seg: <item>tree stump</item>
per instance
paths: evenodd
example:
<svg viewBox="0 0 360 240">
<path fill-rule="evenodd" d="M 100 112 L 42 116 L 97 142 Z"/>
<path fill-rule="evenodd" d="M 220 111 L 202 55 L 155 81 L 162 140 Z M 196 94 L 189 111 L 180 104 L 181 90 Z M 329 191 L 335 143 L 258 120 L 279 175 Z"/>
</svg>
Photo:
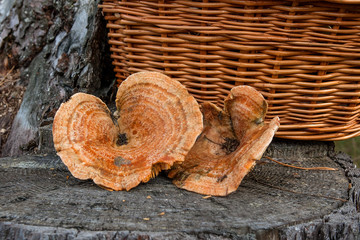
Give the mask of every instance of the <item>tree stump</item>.
<svg viewBox="0 0 360 240">
<path fill-rule="evenodd" d="M 74 179 L 57 156 L 53 155 L 10 157 L 0 159 L 0 201 L 0 239 L 45 239 L 49 238 L 64 239 L 355 239 L 360 237 L 359 230 L 360 209 L 359 198 L 360 171 L 356 169 L 348 156 L 335 153 L 333 143 L 323 142 L 304 142 L 275 139 L 264 155 L 269 156 L 285 163 L 307 167 L 324 166 L 337 168 L 337 171 L 316 171 L 301 170 L 282 166 L 264 159 L 247 175 L 236 192 L 226 197 L 208 197 L 176 188 L 164 174 L 127 192 L 108 191 L 97 186 L 91 181 L 83 181 Z"/>
</svg>

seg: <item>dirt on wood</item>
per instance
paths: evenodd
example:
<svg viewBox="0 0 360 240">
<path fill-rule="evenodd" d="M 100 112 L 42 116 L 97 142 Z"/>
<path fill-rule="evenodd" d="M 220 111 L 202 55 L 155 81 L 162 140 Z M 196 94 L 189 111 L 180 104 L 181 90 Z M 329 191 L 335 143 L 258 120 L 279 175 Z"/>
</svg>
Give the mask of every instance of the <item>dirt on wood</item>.
<svg viewBox="0 0 360 240">
<path fill-rule="evenodd" d="M 335 153 L 333 142 L 320 142 L 281 140 L 275 139 L 264 155 L 288 164 L 304 167 L 324 166 L 337 168 L 337 171 L 313 171 L 290 168 L 262 159 L 244 179 L 237 191 L 225 197 L 205 196 L 177 188 L 169 179 L 162 175 L 129 191 L 108 191 L 97 186 L 92 181 L 75 179 L 56 155 L 48 154 L 0 158 L 0 239 L 120 239 L 296 239 L 360 239 L 359 228 L 360 210 L 359 199 L 360 173 L 347 155 Z"/>
<path fill-rule="evenodd" d="M 12 123 L 21 104 L 23 96 L 25 91 L 25 87 L 20 82 L 20 70 L 12 68 L 0 74 L 0 157 L 2 153 L 2 147 L 5 143 L 7 139 L 10 132 Z"/>
</svg>

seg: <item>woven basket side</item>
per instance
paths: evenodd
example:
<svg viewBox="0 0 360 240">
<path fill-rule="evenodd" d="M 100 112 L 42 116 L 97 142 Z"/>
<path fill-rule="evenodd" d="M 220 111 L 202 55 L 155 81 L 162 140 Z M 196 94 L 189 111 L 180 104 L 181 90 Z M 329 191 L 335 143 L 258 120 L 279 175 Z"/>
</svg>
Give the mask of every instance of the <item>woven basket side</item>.
<svg viewBox="0 0 360 240">
<path fill-rule="evenodd" d="M 221 105 L 232 87 L 243 84 L 255 87 L 265 96 L 269 104 L 268 119 L 278 115 L 282 121 L 277 136 L 286 138 L 299 139 L 338 140 L 360 135 L 360 54 L 360 5 L 339 4 L 322 1 L 225 1 L 212 2 L 200 1 L 115 1 L 105 0 L 101 6 L 108 22 L 109 33 L 113 62 L 119 83 L 132 73 L 145 70 L 162 72 L 176 79 L 186 86 L 199 102 L 208 101 Z"/>
</svg>

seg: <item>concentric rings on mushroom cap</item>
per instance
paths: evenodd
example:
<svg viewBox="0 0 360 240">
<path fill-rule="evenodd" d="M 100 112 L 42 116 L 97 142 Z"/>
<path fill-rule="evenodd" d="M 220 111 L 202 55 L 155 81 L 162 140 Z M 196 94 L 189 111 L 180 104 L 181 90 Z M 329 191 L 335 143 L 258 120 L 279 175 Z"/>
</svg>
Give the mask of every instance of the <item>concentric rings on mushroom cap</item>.
<svg viewBox="0 0 360 240">
<path fill-rule="evenodd" d="M 204 128 L 202 133 L 188 154 L 185 160 L 182 164 L 176 164 L 167 176 L 174 178 L 173 183 L 180 188 L 206 195 L 225 196 L 236 190 L 245 176 L 253 167 L 258 159 L 259 160 L 270 143 L 279 126 L 279 118 L 276 117 L 266 124 L 263 122 L 267 109 L 267 104 L 261 94 L 254 89 L 248 86 L 237 86 L 232 89 L 230 94 L 225 102 L 225 110 L 221 110 L 214 105 L 209 103 L 205 103 L 201 106 L 204 117 Z"/>
<path fill-rule="evenodd" d="M 110 112 L 104 103 L 96 97 L 83 93 L 75 94 L 68 102 L 61 105 L 55 117 L 53 127 L 54 143 L 58 154 L 74 176 L 81 179 L 93 179 L 96 184 L 115 190 L 128 190 L 136 186 L 141 182 L 145 182 L 162 170 L 170 168 L 174 162 L 182 162 L 202 130 L 202 115 L 195 100 L 180 83 L 160 73 L 152 72 L 141 72 L 132 75 L 122 83 L 118 90 L 116 103 L 120 117 L 115 125 L 111 119 Z M 119 145 L 119 138 L 123 138 L 123 142 Z"/>
</svg>

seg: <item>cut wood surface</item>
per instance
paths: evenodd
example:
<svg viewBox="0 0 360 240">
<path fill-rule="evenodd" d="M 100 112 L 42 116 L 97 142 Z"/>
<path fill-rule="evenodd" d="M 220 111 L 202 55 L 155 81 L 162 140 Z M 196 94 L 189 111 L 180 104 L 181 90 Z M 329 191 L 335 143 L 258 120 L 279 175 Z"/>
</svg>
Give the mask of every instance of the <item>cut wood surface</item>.
<svg viewBox="0 0 360 240">
<path fill-rule="evenodd" d="M 0 239 L 28 239 L 33 237 L 42 238 L 55 237 L 65 239 L 123 239 L 235 239 L 239 238 L 256 239 L 303 239 L 344 238 L 355 239 L 359 237 L 359 195 L 360 171 L 353 166 L 350 158 L 343 154 L 335 154 L 332 143 L 287 141 L 275 139 L 264 155 L 285 163 L 305 167 L 323 166 L 337 168 L 337 171 L 308 171 L 285 167 L 269 161 L 264 158 L 244 179 L 237 191 L 226 197 L 208 197 L 177 188 L 164 174 L 127 192 L 108 191 L 97 186 L 93 182 L 75 179 L 56 155 L 36 156 L 24 156 L 16 158 L 0 158 Z"/>
</svg>

